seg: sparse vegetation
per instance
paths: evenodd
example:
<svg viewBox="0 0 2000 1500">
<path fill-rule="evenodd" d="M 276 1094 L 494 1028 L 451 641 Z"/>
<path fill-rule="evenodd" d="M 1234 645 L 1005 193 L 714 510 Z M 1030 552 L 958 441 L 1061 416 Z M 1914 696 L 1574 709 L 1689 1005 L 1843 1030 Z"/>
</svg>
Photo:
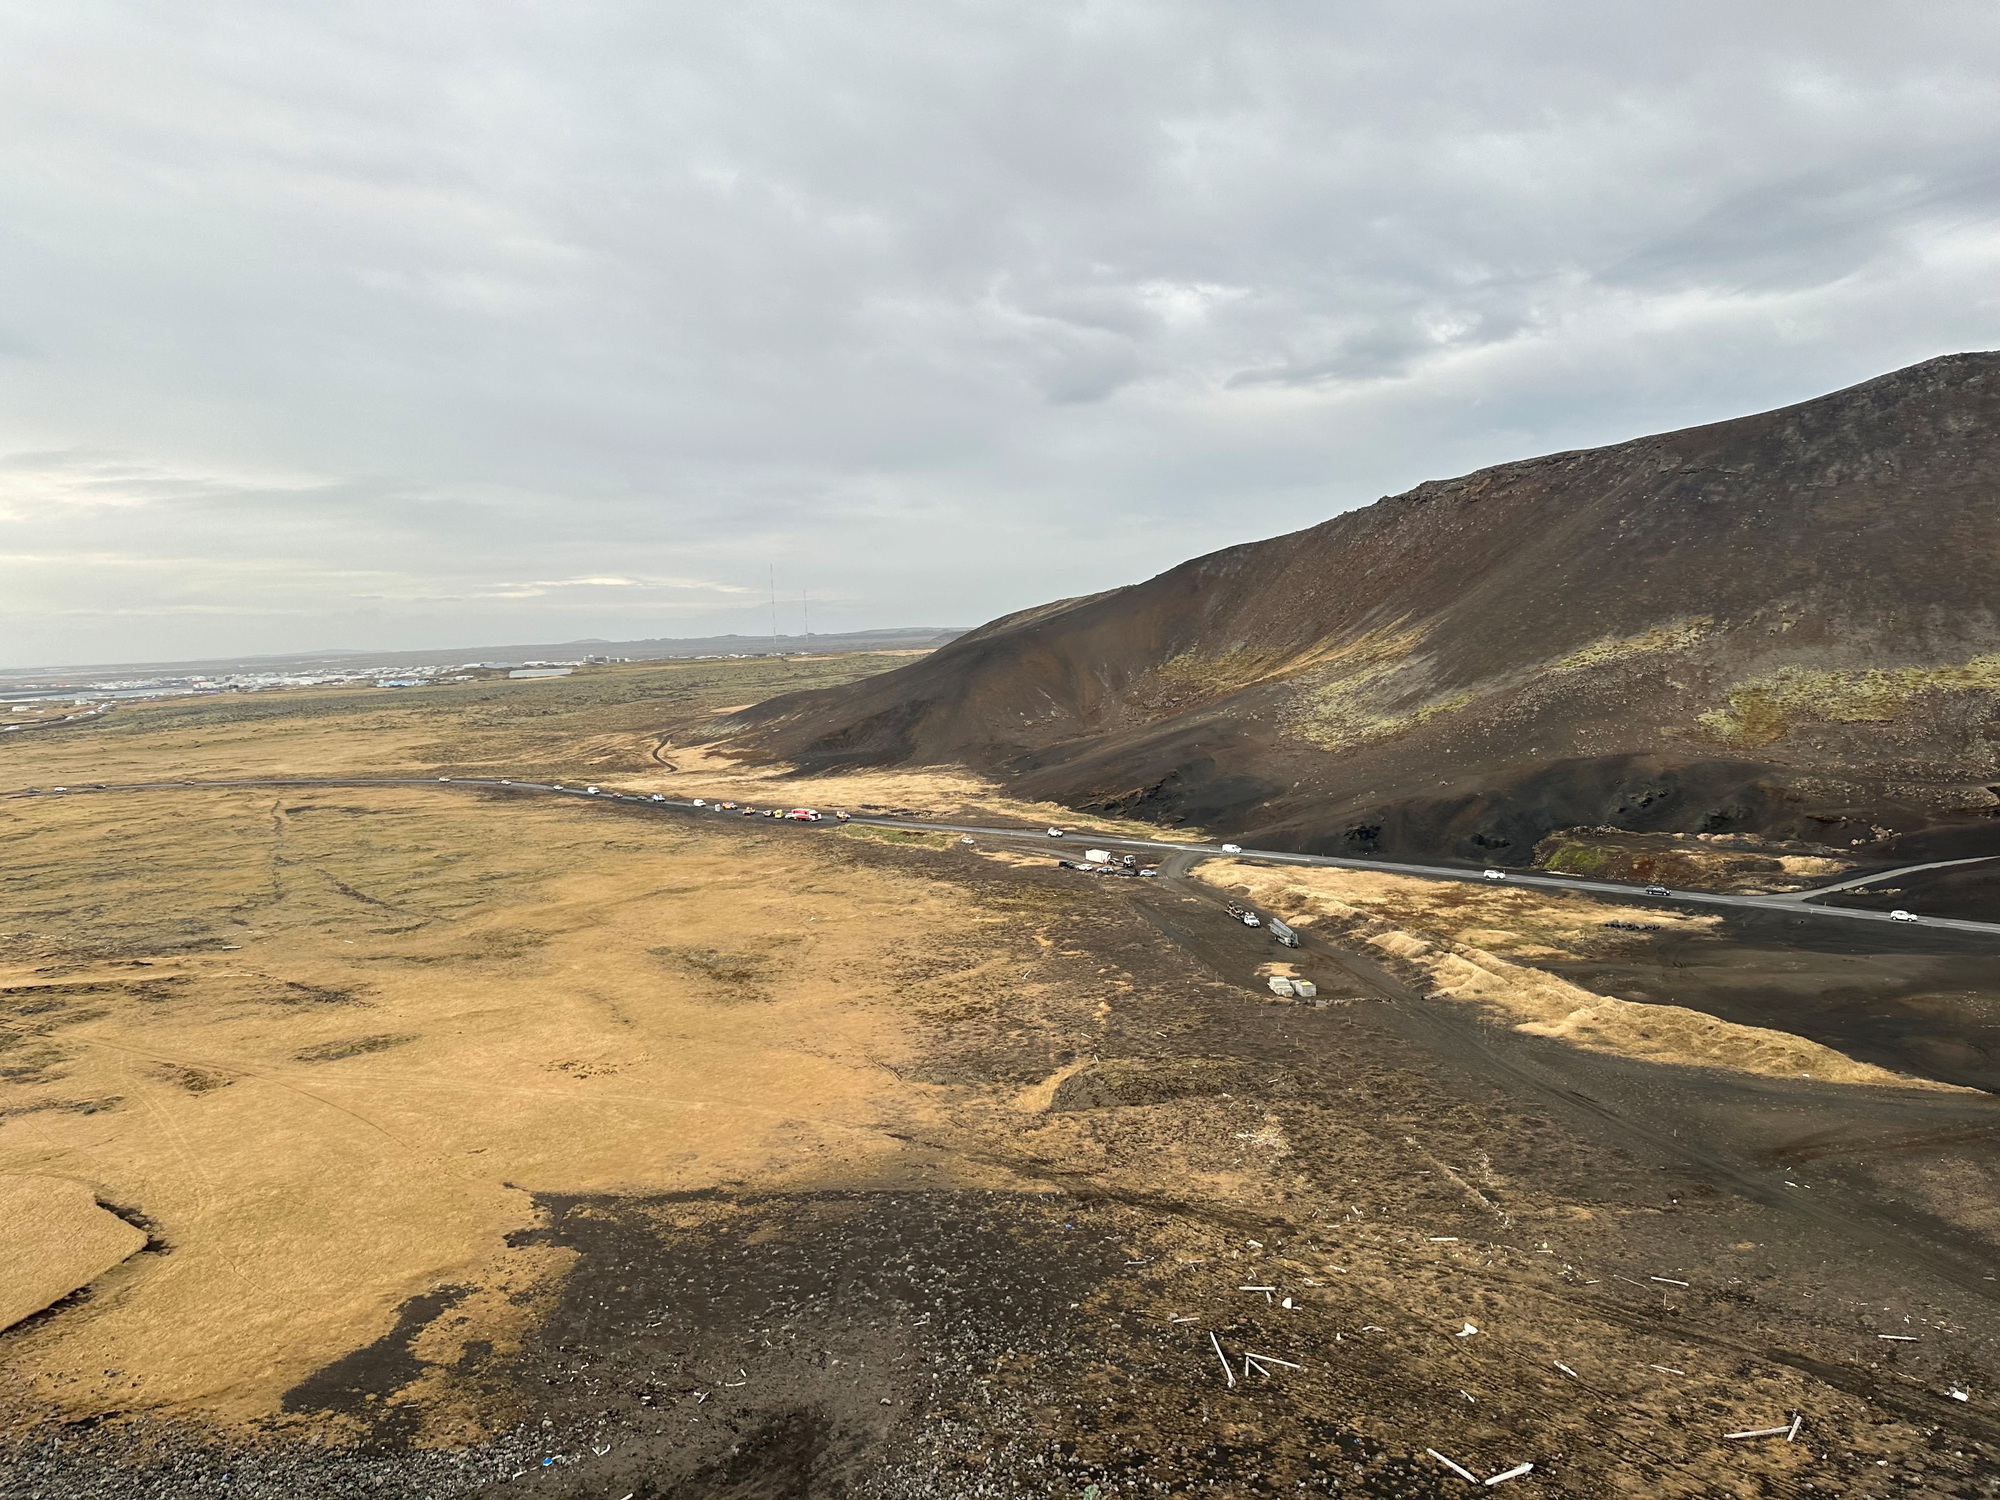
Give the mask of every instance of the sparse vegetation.
<svg viewBox="0 0 2000 1500">
<path fill-rule="evenodd" d="M 1538 670 L 1542 675 L 1593 669 L 1638 657 L 1690 650 L 1715 626 L 1712 617 L 1702 616 L 1655 626 L 1639 634 L 1625 637 L 1606 637 L 1548 663 Z"/>
<path fill-rule="evenodd" d="M 329 1062 L 356 1056 L 386 1051 L 414 1041 L 418 1039 L 415 1033 L 385 1033 L 331 1041 L 304 1048 L 293 1054 L 296 1060 L 304 1062 Z"/>
<path fill-rule="evenodd" d="M 1577 828 L 1552 835 L 1536 846 L 1534 863 L 1552 872 L 1641 884 L 1660 882 L 1680 889 L 1743 892 L 1780 892 L 1800 889 L 1819 879 L 1852 869 L 1854 861 L 1825 846 L 1735 834 L 1638 833 L 1612 828 Z"/>
<path fill-rule="evenodd" d="M 1784 668 L 1734 684 L 1726 692 L 1726 706 L 1700 714 L 1698 724 L 1709 736 L 1735 746 L 1754 747 L 1775 743 L 1798 726 L 1814 722 L 1853 723 L 1891 723 L 1905 716 L 1919 697 L 1934 693 L 2000 692 L 2000 654 L 1983 654 L 1958 664 L 1839 671 Z"/>
<path fill-rule="evenodd" d="M 1294 732 L 1321 749 L 1337 751 L 1389 738 L 1468 705 L 1471 695 L 1462 692 L 1428 697 L 1427 662 L 1416 653 L 1421 637 L 1417 631 L 1386 627 L 1367 633 L 1322 654 L 1293 697 L 1287 723 Z"/>
</svg>

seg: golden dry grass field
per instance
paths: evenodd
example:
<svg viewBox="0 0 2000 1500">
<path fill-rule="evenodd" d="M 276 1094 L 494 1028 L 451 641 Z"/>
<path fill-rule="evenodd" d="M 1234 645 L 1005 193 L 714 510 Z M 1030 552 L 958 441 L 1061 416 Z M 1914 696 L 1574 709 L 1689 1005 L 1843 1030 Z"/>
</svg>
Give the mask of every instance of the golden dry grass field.
<svg viewBox="0 0 2000 1500">
<path fill-rule="evenodd" d="M 1258 998 L 1276 951 L 1187 881 L 1083 880 L 1036 854 L 890 830 L 793 827 L 434 784 L 87 791 L 91 784 L 251 776 L 516 775 L 780 803 L 888 807 L 1033 825 L 1067 816 L 955 771 L 793 779 L 706 746 L 715 710 L 893 664 L 854 659 L 622 666 L 564 679 L 170 701 L 0 741 L 0 786 L 79 789 L 0 800 L 0 1310 L 0 1417 L 13 1494 L 722 1496 L 1442 1493 L 1433 1448 L 1489 1474 L 1532 1460 L 1513 1495 L 1957 1494 L 2000 1450 L 1986 1407 L 1948 1394 L 1999 1375 L 1972 1246 L 1992 1243 L 1989 1099 L 1858 1064 L 1846 1083 L 1786 1077 L 1799 1052 L 1717 1051 L 1739 1035 L 1552 978 L 1553 967 L 1720 936 L 1703 925 L 1605 943 L 1593 925 L 1615 909 L 1361 877 L 1330 885 L 1244 866 L 1216 876 L 1303 917 L 1354 955 L 1284 954 L 1336 1003 L 1312 1012 Z M 1809 1442 L 1744 1445 L 1721 1434 L 1809 1411 Z M 1397 974 L 1451 993 L 1428 1011 Z"/>
<path fill-rule="evenodd" d="M 896 1086 L 917 1004 L 930 990 L 909 959 L 905 924 L 919 924 L 946 947 L 980 948 L 982 915 L 884 871 L 856 881 L 812 847 L 594 816 L 594 808 L 494 806 L 427 793 L 213 793 L 163 806 L 140 799 L 14 804 L 0 826 L 8 855 L 6 1172 L 88 1184 L 106 1201 L 139 1206 L 173 1250 L 101 1288 L 88 1321 L 55 1322 L 11 1350 L 6 1373 L 85 1408 L 136 1382 L 146 1402 L 259 1414 L 313 1370 L 386 1329 L 398 1303 L 441 1280 L 525 1286 L 546 1256 L 507 1250 L 505 1236 L 533 1223 L 533 1193 L 683 1190 L 732 1181 L 776 1182 L 853 1168 L 886 1149 L 884 1123 L 919 1102 Z"/>
</svg>

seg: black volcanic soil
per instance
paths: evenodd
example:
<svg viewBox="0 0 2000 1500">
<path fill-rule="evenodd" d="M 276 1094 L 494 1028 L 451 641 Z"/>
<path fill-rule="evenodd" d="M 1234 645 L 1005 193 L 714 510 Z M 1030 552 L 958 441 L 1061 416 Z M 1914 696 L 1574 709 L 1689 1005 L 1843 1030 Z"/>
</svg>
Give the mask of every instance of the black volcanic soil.
<svg viewBox="0 0 2000 1500">
<path fill-rule="evenodd" d="M 1685 1006 L 1734 1022 L 1792 1032 L 1883 1068 L 2000 1094 L 2000 979 L 1991 941 L 1974 934 L 1851 923 L 1766 911 L 1733 911 L 1710 934 L 1664 935 L 1615 960 L 1535 963 L 1590 990 L 1636 1001 Z"/>
<path fill-rule="evenodd" d="M 1840 1087 L 1625 1062 L 1491 1027 L 1466 1006 L 1427 1002 L 1369 960 L 1313 944 L 1295 956 L 1335 1003 L 1308 1010 L 1260 1000 L 1254 970 L 1275 955 L 1268 938 L 1227 920 L 1201 887 L 976 867 L 968 855 L 856 846 L 856 860 L 895 860 L 1062 917 L 1052 958 L 1099 975 L 1103 1008 L 1057 1008 L 1002 986 L 990 1007 L 941 1026 L 913 1086 L 951 1091 L 951 1109 L 912 1115 L 898 1157 L 866 1180 L 673 1196 L 544 1198 L 538 1239 L 577 1254 L 559 1300 L 515 1356 L 472 1350 L 459 1368 L 424 1366 L 421 1326 L 452 1315 L 455 1287 L 418 1299 L 391 1336 L 299 1386 L 293 1406 L 356 1426 L 226 1448 L 114 1425 L 37 1435 L 0 1481 L 7 1496 L 534 1495 L 554 1497 L 1109 1497 L 1177 1493 L 1426 1496 L 1469 1493 L 1426 1449 L 1487 1475 L 1533 1462 L 1511 1496 L 1993 1495 L 2000 1454 L 1995 1105 L 1986 1095 Z M 518 1424 L 460 1451 L 411 1446 L 418 1382 L 513 1402 Z M 1726 1441 L 1724 1432 L 1787 1422 L 1802 1415 L 1801 1440 Z M 1046 1109 L 1009 1106 L 1014 1091 L 1066 1069 Z M 1802 973 L 1823 975 L 1852 956 L 1805 944 Z M 1949 967 L 1965 954 L 1918 945 L 1897 959 Z M 1749 953 L 1775 936 L 1747 929 L 1721 939 Z M 1775 981 L 1757 1005 L 1797 1005 L 1798 994 Z"/>
<path fill-rule="evenodd" d="M 1917 830 L 1983 822 L 2000 803 L 2000 624 L 1992 581 L 2000 567 L 2000 353 L 1949 356 L 1780 411 L 1430 483 L 1302 532 L 1225 550 L 1132 586 L 999 619 L 909 666 L 841 688 L 776 698 L 719 727 L 734 751 L 804 768 L 964 763 L 1008 779 L 1020 793 L 1094 810 L 1238 833 L 1262 846 L 1526 863 L 1540 838 L 1569 826 L 1680 832 L 1746 831 L 1847 847 Z"/>
</svg>

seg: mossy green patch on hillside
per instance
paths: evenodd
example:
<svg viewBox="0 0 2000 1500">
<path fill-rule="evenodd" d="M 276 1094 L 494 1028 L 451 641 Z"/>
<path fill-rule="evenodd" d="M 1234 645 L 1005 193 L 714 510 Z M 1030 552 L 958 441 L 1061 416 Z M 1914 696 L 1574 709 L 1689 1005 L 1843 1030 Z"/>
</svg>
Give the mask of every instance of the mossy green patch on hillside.
<svg viewBox="0 0 2000 1500">
<path fill-rule="evenodd" d="M 1292 652 L 1241 648 L 1211 655 L 1186 650 L 1161 664 L 1149 674 L 1151 680 L 1141 685 L 1140 696 L 1166 699 L 1177 704 L 1224 696 L 1281 673 L 1296 663 Z"/>
<path fill-rule="evenodd" d="M 1735 684 L 1726 693 L 1726 706 L 1699 715 L 1698 723 L 1708 735 L 1736 746 L 1770 745 L 1801 724 L 1813 722 L 1858 723 L 1891 723 L 1903 716 L 1923 693 L 2000 692 L 2000 653 L 1979 655 L 1959 664 L 1841 671 L 1784 668 Z"/>
<path fill-rule="evenodd" d="M 1390 627 L 1371 631 L 1325 652 L 1293 701 L 1286 725 L 1321 750 L 1338 751 L 1390 737 L 1471 702 L 1470 694 L 1435 696 L 1428 693 L 1427 663 L 1415 655 L 1421 633 Z"/>
<path fill-rule="evenodd" d="M 1542 867 L 1552 872 L 1582 875 L 1596 875 L 1601 873 L 1613 862 L 1605 850 L 1587 844 L 1556 838 L 1545 841 L 1543 848 L 1538 850 Z"/>
<path fill-rule="evenodd" d="M 1457 713 L 1496 691 L 1501 684 L 1441 693 L 1433 686 L 1415 654 L 1419 633 L 1389 629 L 1363 636 L 1332 656 L 1313 687 L 1304 694 L 1290 723 L 1303 737 L 1323 749 L 1338 751 L 1394 737 Z M 1608 636 L 1530 669 L 1512 680 L 1518 688 L 1551 678 L 1609 667 L 1639 658 L 1689 650 L 1714 626 L 1713 618 L 1705 616 L 1668 622 L 1627 637 Z"/>
<path fill-rule="evenodd" d="M 1586 670 L 1641 656 L 1689 650 L 1715 625 L 1712 617 L 1702 616 L 1662 624 L 1628 637 L 1605 637 L 1553 661 L 1540 669 L 1544 673 L 1553 673 Z"/>
</svg>

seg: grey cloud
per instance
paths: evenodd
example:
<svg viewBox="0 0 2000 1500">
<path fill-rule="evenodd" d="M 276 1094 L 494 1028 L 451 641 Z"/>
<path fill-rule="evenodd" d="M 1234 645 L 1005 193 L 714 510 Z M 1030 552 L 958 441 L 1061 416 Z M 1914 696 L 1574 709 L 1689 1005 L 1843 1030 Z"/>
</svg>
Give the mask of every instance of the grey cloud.
<svg viewBox="0 0 2000 1500">
<path fill-rule="evenodd" d="M 0 2 L 0 456 L 0 555 L 77 561 L 0 564 L 0 658 L 48 660 L 659 631 L 663 611 L 700 633 L 746 624 L 773 563 L 787 592 L 812 588 L 834 626 L 962 622 L 1140 576 L 1207 547 L 1305 524 L 1428 476 L 1797 399 L 1947 349 L 2000 343 L 2000 107 L 1990 90 L 2000 26 L 1989 6 L 1630 4 L 922 4 L 330 3 Z M 575 586 L 505 591 L 505 580 L 692 579 L 749 594 Z M 215 560 L 147 572 L 97 563 L 112 507 L 121 557 Z"/>
</svg>

